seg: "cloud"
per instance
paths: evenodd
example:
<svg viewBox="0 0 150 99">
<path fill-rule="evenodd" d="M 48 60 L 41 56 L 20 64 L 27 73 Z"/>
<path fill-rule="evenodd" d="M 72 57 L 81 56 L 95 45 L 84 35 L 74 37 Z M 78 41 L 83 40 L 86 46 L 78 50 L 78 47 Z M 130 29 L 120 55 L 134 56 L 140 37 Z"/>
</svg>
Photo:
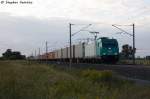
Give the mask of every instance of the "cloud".
<svg viewBox="0 0 150 99">
<path fill-rule="evenodd" d="M 40 20 L 35 18 L 29 17 L 14 17 L 7 15 L 1 15 L 0 18 L 1 23 L 0 26 L 1 30 L 0 31 L 0 40 L 1 40 L 0 44 L 2 45 L 2 41 L 3 43 L 3 51 L 2 49 L 1 54 L 5 49 L 10 48 L 23 51 L 23 52 L 27 54 L 32 53 L 30 52 L 34 50 L 33 49 L 40 47 L 44 47 L 45 41 L 50 41 L 50 43 L 52 43 L 56 41 L 56 37 L 58 41 L 61 41 L 63 39 L 65 42 L 67 34 L 65 33 L 68 31 L 67 28 L 65 30 L 66 24 L 63 20 L 60 19 L 60 20 L 51 19 L 53 20 Z M 61 31 L 58 31 L 59 30 Z"/>
<path fill-rule="evenodd" d="M 114 20 L 113 22 L 123 21 L 126 22 L 126 20 L 133 19 L 136 17 L 138 17 L 137 14 L 142 11 L 145 10 L 145 7 L 148 7 L 147 3 L 141 0 L 114 0 L 116 1 L 112 0 L 44 0 L 46 1 L 40 0 L 32 0 L 34 4 L 30 5 L 2 5 L 0 12 L 7 12 L 11 13 L 15 15 L 26 16 L 33 16 L 41 18 L 56 17 L 63 17 L 71 19 L 89 20 L 90 21 L 92 20 L 99 21 L 103 20 L 109 22 L 113 20 Z"/>
<path fill-rule="evenodd" d="M 0 26 L 1 30 L 0 31 L 0 49 L 1 47 L 0 53 L 3 53 L 6 49 L 10 48 L 14 50 L 18 50 L 21 51 L 27 55 L 31 54 L 36 48 L 36 50 L 40 47 L 43 51 L 44 53 L 45 49 L 45 42 L 48 41 L 49 45 L 49 49 L 51 49 L 63 47 L 66 45 L 69 39 L 69 22 L 78 23 L 89 23 L 87 22 L 86 22 L 78 20 L 70 20 L 62 18 L 56 18 L 44 19 L 40 19 L 33 17 L 25 17 L 11 16 L 10 14 L 4 13 L 0 13 L 0 22 L 1 20 Z M 73 32 L 78 30 L 78 29 L 82 27 L 82 26 L 80 27 L 76 27 L 72 28 L 72 30 Z M 56 42 L 57 44 L 57 45 L 55 44 Z"/>
</svg>

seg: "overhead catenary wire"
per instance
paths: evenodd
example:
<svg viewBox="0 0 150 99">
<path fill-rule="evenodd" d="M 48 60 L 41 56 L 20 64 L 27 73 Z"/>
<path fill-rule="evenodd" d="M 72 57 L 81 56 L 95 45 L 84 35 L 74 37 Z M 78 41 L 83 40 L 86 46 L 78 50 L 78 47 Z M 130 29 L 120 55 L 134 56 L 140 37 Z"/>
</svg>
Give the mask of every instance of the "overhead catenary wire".
<svg viewBox="0 0 150 99">
<path fill-rule="evenodd" d="M 119 26 L 119 25 L 116 26 L 116 25 L 112 25 L 114 27 L 120 30 L 120 31 L 123 31 L 119 33 L 129 34 L 128 35 L 133 36 L 133 35 L 118 27 L 116 27 Z M 121 25 L 120 26 L 121 26 Z"/>
<path fill-rule="evenodd" d="M 122 24 L 124 25 L 118 24 L 112 24 L 115 26 L 134 26 L 131 24 L 132 25 Z"/>
<path fill-rule="evenodd" d="M 92 24 L 89 24 L 73 34 L 72 34 L 72 36 L 76 35 L 78 33 L 82 31 L 88 31 L 89 32 L 89 30 L 84 30 L 90 26 L 92 25 L 96 25 L 96 24 L 108 24 L 108 23 L 100 22 L 99 23 L 97 22 L 97 23 L 92 23 Z M 51 50 L 59 49 L 57 47 L 54 47 L 52 48 L 52 46 L 55 46 L 56 45 L 56 43 L 49 46 L 48 47 L 51 48 Z M 85 25 L 85 24 L 72 24 L 72 25 Z M 127 25 L 119 25 L 119 26 L 127 26 Z M 68 44 L 62 46 L 68 46 Z M 120 32 L 120 33 L 123 33 L 123 32 Z M 109 25 L 110 25 L 110 24 Z M 57 42 L 58 43 L 58 42 Z"/>
<path fill-rule="evenodd" d="M 72 34 L 71 36 L 73 36 L 82 31 L 85 31 L 83 30 L 91 26 L 93 24 L 88 24 L 88 25 L 82 28 L 78 31 Z"/>
</svg>

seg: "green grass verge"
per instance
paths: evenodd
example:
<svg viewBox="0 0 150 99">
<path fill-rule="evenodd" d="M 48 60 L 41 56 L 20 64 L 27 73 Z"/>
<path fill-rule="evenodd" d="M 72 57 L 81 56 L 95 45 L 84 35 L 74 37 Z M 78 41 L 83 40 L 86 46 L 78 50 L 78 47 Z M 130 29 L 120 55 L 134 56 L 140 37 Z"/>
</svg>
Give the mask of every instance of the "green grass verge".
<svg viewBox="0 0 150 99">
<path fill-rule="evenodd" d="M 150 99 L 150 87 L 146 86 L 137 86 L 133 83 L 129 81 L 120 79 L 111 71 L 104 71 L 88 70 L 90 69 L 85 70 L 81 70 L 73 69 L 68 71 L 68 70 L 63 69 L 56 66 L 47 65 L 34 63 L 29 63 L 25 61 L 0 61 L 0 99 Z"/>
<path fill-rule="evenodd" d="M 150 65 L 150 60 L 142 59 L 141 60 L 139 59 L 140 60 L 136 59 L 135 62 L 135 64 L 140 65 Z M 131 60 L 120 60 L 119 63 L 126 64 L 133 64 L 133 61 Z"/>
</svg>

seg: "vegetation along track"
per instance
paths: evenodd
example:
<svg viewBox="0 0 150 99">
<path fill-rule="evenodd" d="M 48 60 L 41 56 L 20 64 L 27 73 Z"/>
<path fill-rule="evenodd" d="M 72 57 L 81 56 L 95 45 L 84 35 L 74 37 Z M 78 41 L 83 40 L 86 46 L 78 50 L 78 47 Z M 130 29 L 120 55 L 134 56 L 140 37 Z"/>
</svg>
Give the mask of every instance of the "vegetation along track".
<svg viewBox="0 0 150 99">
<path fill-rule="evenodd" d="M 72 64 L 73 69 L 74 68 L 85 69 L 91 68 L 89 69 L 104 70 L 111 70 L 123 76 L 135 79 L 147 80 L 150 81 L 150 66 L 138 65 L 122 65 L 116 64 L 118 65 L 104 64 L 84 64 L 86 63 L 82 64 L 81 63 L 79 64 Z M 57 64 L 57 65 L 65 67 L 69 67 L 69 64 L 64 63 L 61 63 Z M 57 63 L 52 63 L 55 64 Z"/>
</svg>

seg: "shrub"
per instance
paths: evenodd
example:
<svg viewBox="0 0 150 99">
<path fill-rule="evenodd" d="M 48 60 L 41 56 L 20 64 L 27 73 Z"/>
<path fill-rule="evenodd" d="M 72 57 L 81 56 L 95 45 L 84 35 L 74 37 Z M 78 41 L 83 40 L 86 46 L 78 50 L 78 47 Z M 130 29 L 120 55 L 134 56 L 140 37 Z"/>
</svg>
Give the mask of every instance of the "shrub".
<svg viewBox="0 0 150 99">
<path fill-rule="evenodd" d="M 83 71 L 81 75 L 86 78 L 93 81 L 94 82 L 110 82 L 112 79 L 112 71 L 108 70 L 101 71 L 93 70 L 87 70 Z"/>
</svg>

